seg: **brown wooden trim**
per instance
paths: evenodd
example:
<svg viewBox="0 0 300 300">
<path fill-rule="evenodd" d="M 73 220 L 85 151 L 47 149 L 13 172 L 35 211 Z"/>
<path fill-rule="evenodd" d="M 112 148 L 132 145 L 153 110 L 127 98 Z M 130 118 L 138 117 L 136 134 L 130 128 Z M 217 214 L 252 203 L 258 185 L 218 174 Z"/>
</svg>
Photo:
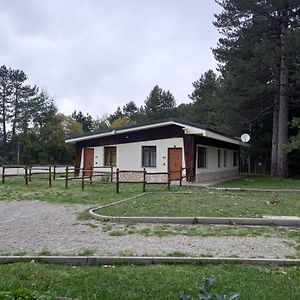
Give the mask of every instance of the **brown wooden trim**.
<svg viewBox="0 0 300 300">
<path fill-rule="evenodd" d="M 196 151 L 195 136 L 191 135 L 184 135 L 184 154 L 185 158 L 186 174 L 187 181 L 195 182 L 195 176 L 196 156 Z"/>
<path fill-rule="evenodd" d="M 76 143 L 75 150 L 75 168 L 74 173 L 75 177 L 78 176 L 79 176 L 79 172 L 81 160 L 82 148 L 82 146 L 78 143 Z"/>
<path fill-rule="evenodd" d="M 232 150 L 236 150 L 237 152 L 240 148 L 240 146 L 236 144 L 232 144 L 228 142 L 217 140 L 210 138 L 202 136 L 196 136 L 195 134 L 195 144 L 209 146 L 218 148 L 222 148 Z"/>
<path fill-rule="evenodd" d="M 175 125 L 171 125 L 158 128 L 154 128 L 138 131 L 121 134 L 112 135 L 104 137 L 91 139 L 77 142 L 76 144 L 80 145 L 81 148 L 102 146 L 109 145 L 114 145 L 128 143 L 147 141 L 153 140 L 164 139 L 170 138 L 183 137 L 183 132 L 182 127 Z"/>
</svg>

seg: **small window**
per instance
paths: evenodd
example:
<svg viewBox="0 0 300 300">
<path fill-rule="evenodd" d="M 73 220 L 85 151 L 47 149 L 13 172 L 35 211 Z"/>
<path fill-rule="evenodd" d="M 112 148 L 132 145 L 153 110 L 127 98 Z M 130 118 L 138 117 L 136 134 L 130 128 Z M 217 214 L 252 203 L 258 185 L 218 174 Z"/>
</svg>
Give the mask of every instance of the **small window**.
<svg viewBox="0 0 300 300">
<path fill-rule="evenodd" d="M 218 149 L 218 168 L 222 167 L 221 166 L 221 151 L 222 150 Z"/>
<path fill-rule="evenodd" d="M 142 167 L 156 167 L 156 146 L 142 146 Z"/>
<path fill-rule="evenodd" d="M 206 161 L 206 148 L 204 147 L 198 147 L 198 168 L 206 168 L 207 164 Z"/>
<path fill-rule="evenodd" d="M 238 164 L 238 152 L 234 151 L 233 154 L 233 166 L 237 166 Z"/>
<path fill-rule="evenodd" d="M 224 163 L 224 167 L 228 166 L 227 165 L 227 152 L 225 149 L 223 153 L 224 155 L 224 160 L 223 158 Z"/>
<path fill-rule="evenodd" d="M 104 165 L 107 166 L 116 166 L 116 147 L 104 147 Z"/>
</svg>

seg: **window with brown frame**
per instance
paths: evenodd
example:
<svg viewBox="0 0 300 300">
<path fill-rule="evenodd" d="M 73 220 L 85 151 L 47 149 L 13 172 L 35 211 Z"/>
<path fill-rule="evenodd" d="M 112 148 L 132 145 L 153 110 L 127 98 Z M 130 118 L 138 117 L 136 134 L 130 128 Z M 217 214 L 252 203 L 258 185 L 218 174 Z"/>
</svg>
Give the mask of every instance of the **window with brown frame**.
<svg viewBox="0 0 300 300">
<path fill-rule="evenodd" d="M 227 165 L 227 152 L 225 149 L 223 152 L 224 156 L 223 154 L 224 158 L 223 156 L 224 167 L 228 166 Z"/>
<path fill-rule="evenodd" d="M 142 146 L 142 167 L 156 167 L 156 146 Z"/>
<path fill-rule="evenodd" d="M 104 165 L 107 166 L 116 166 L 116 147 L 114 146 L 112 147 L 104 147 Z"/>
<path fill-rule="evenodd" d="M 221 166 L 221 150 L 220 149 L 216 150 L 218 151 L 218 168 L 222 167 Z"/>
<path fill-rule="evenodd" d="M 238 166 L 238 152 L 234 151 L 233 154 L 233 166 Z"/>
<path fill-rule="evenodd" d="M 198 162 L 197 164 L 198 168 L 206 168 L 207 166 L 207 161 L 206 148 L 204 147 L 200 147 L 199 145 L 198 150 Z"/>
</svg>

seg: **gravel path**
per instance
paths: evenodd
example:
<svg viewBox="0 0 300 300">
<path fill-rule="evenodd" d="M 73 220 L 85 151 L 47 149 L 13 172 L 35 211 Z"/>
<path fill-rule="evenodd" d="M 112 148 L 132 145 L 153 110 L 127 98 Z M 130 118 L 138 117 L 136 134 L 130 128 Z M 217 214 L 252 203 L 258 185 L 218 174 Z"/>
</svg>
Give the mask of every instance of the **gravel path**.
<svg viewBox="0 0 300 300">
<path fill-rule="evenodd" d="M 111 236 L 102 230 L 102 226 L 92 227 L 91 224 L 100 225 L 95 220 L 84 221 L 77 221 L 77 214 L 88 208 L 87 206 L 54 204 L 40 201 L 0 201 L 0 253 L 13 253 L 24 251 L 28 254 L 37 254 L 46 250 L 54 254 L 78 254 L 84 249 L 92 249 L 96 255 L 115 255 L 128 253 L 138 255 L 164 255 L 176 251 L 182 252 L 194 256 L 205 256 L 212 255 L 216 257 L 228 257 L 232 256 L 245 257 L 283 258 L 287 256 L 295 256 L 296 252 L 293 245 L 277 237 L 192 237 L 180 235 L 160 238 L 153 236 L 146 237 L 136 234 L 121 236 Z"/>
</svg>

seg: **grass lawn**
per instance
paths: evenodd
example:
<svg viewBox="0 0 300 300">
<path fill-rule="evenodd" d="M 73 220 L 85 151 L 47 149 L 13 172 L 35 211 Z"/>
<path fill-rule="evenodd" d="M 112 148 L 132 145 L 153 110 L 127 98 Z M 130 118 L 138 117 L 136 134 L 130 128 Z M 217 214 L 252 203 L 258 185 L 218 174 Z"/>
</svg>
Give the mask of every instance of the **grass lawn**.
<svg viewBox="0 0 300 300">
<path fill-rule="evenodd" d="M 261 217 L 264 215 L 287 215 L 300 216 L 300 207 L 299 194 L 295 193 L 280 193 L 276 194 L 269 192 L 240 192 L 220 191 L 201 189 L 194 189 L 194 193 L 161 193 L 147 194 L 130 201 L 103 209 L 99 213 L 103 215 L 124 216 L 201 216 L 228 217 Z M 275 197 L 278 202 L 277 204 L 269 204 Z"/>
<path fill-rule="evenodd" d="M 217 277 L 217 282 L 213 287 L 213 292 L 229 294 L 236 291 L 240 292 L 239 300 L 258 299 L 262 300 L 279 299 L 299 300 L 300 292 L 300 267 L 276 267 L 241 265 L 162 265 L 137 266 L 129 265 L 76 267 L 34 263 L 16 263 L 14 264 L 0 265 L 0 291 L 14 293 L 22 291 L 30 293 L 34 291 L 40 295 L 50 295 L 55 299 L 55 297 L 66 297 L 74 299 L 179 299 L 179 293 L 185 289 L 193 299 L 197 299 L 197 292 L 204 279 L 213 275 Z"/>
<path fill-rule="evenodd" d="M 6 179 L 5 184 L 0 184 L 0 200 L 43 200 L 51 202 L 62 203 L 96 204 L 105 204 L 136 195 L 142 193 L 142 184 L 122 184 L 120 188 L 120 194 L 117 194 L 115 184 L 109 183 L 105 184 L 98 182 L 94 183 L 91 185 L 87 182 L 83 191 L 81 189 L 81 181 L 69 181 L 69 188 L 65 190 L 65 182 L 62 180 L 56 180 L 52 182 L 52 187 L 48 188 L 48 181 L 46 180 L 35 179 L 26 186 L 23 179 Z M 155 191 L 167 190 L 166 186 L 148 186 L 146 190 Z M 177 186 L 172 188 L 172 190 L 179 190 Z"/>
<path fill-rule="evenodd" d="M 161 237 L 179 235 L 204 237 L 217 236 L 233 236 L 246 237 L 259 236 L 287 238 L 293 239 L 299 243 L 299 252 L 300 250 L 300 236 L 298 228 L 291 228 L 272 226 L 239 226 L 217 225 L 204 225 L 200 224 L 190 225 L 174 224 L 146 225 L 142 226 L 134 224 L 103 222 L 101 224 L 102 230 L 113 236 L 120 236 L 134 234 L 140 234 L 144 236 L 156 236 Z"/>
<path fill-rule="evenodd" d="M 298 179 L 282 178 L 267 176 L 244 176 L 240 178 L 222 182 L 215 185 L 213 186 L 215 187 L 234 188 L 266 188 L 272 189 L 270 188 L 277 189 L 300 189 L 300 180 Z"/>
</svg>

